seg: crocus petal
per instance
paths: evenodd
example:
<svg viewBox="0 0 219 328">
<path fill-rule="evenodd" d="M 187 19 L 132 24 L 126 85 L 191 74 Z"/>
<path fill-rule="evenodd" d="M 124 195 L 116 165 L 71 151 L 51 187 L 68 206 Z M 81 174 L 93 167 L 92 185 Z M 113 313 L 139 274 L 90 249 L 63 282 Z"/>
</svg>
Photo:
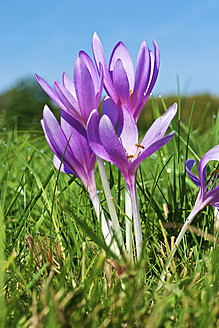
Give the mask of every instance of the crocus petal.
<svg viewBox="0 0 219 328">
<path fill-rule="evenodd" d="M 35 77 L 40 86 L 41 86 L 48 95 L 60 108 L 65 109 L 64 105 L 63 104 L 60 100 L 56 93 L 55 92 L 49 85 L 48 83 L 47 85 L 47 82 L 36 74 L 35 73 Z"/>
<path fill-rule="evenodd" d="M 121 60 L 122 59 L 117 59 L 117 60 L 114 65 L 113 74 L 113 79 L 114 85 L 116 89 L 117 93 L 122 104 L 126 104 L 126 105 L 130 104 L 130 87 L 126 71 Z"/>
<path fill-rule="evenodd" d="M 158 74 L 159 70 L 160 60 L 160 55 L 158 46 L 155 40 L 153 40 L 154 54 L 150 50 L 151 60 L 152 66 L 150 80 L 149 85 L 147 90 L 145 90 L 146 94 L 149 96 L 152 90 L 157 79 Z"/>
<path fill-rule="evenodd" d="M 147 45 L 145 41 L 143 41 L 140 48 L 137 60 L 136 70 L 135 79 L 135 83 L 133 93 L 132 104 L 133 102 L 133 107 L 136 106 L 138 102 L 141 102 L 144 97 L 144 93 L 148 85 L 149 80 L 150 76 L 151 66 L 151 60 L 149 50 Z"/>
<path fill-rule="evenodd" d="M 160 139 L 153 143 L 147 148 L 144 149 L 139 155 L 131 164 L 129 170 L 129 175 L 133 176 L 134 175 L 136 174 L 137 169 L 142 161 L 153 154 L 154 153 L 162 147 L 168 142 L 171 140 L 174 135 L 174 132 L 171 132 L 170 134 Z"/>
<path fill-rule="evenodd" d="M 141 145 L 145 147 L 146 148 L 159 139 L 163 137 L 167 130 L 172 120 L 176 114 L 177 110 L 177 105 L 176 103 L 169 107 L 168 109 L 165 113 L 154 122 L 147 132 L 141 143 Z"/>
<path fill-rule="evenodd" d="M 59 170 L 60 170 L 60 172 L 68 174 L 72 174 L 76 176 L 77 176 L 76 173 L 69 169 L 63 162 L 62 165 L 61 162 L 61 161 L 55 154 L 53 158 L 53 163 L 56 169 Z M 60 168 L 60 163 L 61 165 L 61 167 Z"/>
<path fill-rule="evenodd" d="M 64 132 L 65 135 L 67 140 L 69 140 L 69 145 L 75 157 L 81 165 L 85 168 L 86 168 L 89 162 L 91 153 L 90 150 L 87 139 L 86 132 L 86 131 L 82 125 L 70 115 L 64 111 L 62 111 L 61 114 L 61 127 Z"/>
<path fill-rule="evenodd" d="M 86 52 L 82 51 L 80 51 L 79 54 L 79 56 L 83 61 L 87 67 L 93 80 L 95 91 L 95 95 L 99 90 L 98 79 L 96 70 L 94 65 L 93 62 L 90 57 Z"/>
<path fill-rule="evenodd" d="M 101 142 L 110 159 L 110 163 L 111 162 L 118 166 L 122 173 L 123 173 L 128 169 L 129 163 L 127 156 L 123 147 L 118 137 L 115 132 L 114 128 L 110 120 L 107 115 L 105 115 L 101 118 L 99 126 L 99 131 Z"/>
<path fill-rule="evenodd" d="M 200 184 L 201 186 L 202 196 L 204 196 L 205 186 L 205 177 L 206 167 L 209 161 L 213 160 L 215 161 L 219 161 L 219 145 L 217 145 L 214 147 L 206 153 L 200 161 L 198 170 L 199 174 Z"/>
<path fill-rule="evenodd" d="M 72 94 L 75 99 L 76 99 L 76 94 L 74 84 L 73 82 L 68 75 L 64 72 L 62 78 L 63 82 L 63 86 Z"/>
<path fill-rule="evenodd" d="M 127 155 L 135 155 L 137 150 L 137 148 L 136 144 L 138 144 L 138 129 L 133 116 L 132 114 L 126 106 L 122 105 L 119 110 L 119 113 L 117 125 L 117 132 L 120 139 L 123 147 L 126 151 Z"/>
<path fill-rule="evenodd" d="M 76 119 L 81 120 L 80 111 L 78 104 L 76 100 L 73 96 L 60 82 L 56 81 L 55 80 L 54 85 L 55 89 L 58 96 L 61 101 L 65 107 L 65 109 L 69 111 Z"/>
<path fill-rule="evenodd" d="M 79 105 L 81 111 L 81 115 L 85 123 L 87 123 L 88 118 L 91 112 L 95 107 L 96 109 L 96 102 L 95 91 L 93 82 L 92 77 L 89 70 L 82 59 L 78 57 L 77 57 L 75 62 L 74 69 L 74 76 L 75 88 Z"/>
<path fill-rule="evenodd" d="M 213 206 L 217 208 L 219 207 L 219 186 L 215 188 L 207 193 L 203 200 L 202 208 L 204 208 L 204 207 L 209 205 Z"/>
<path fill-rule="evenodd" d="M 158 76 L 160 62 L 160 58 L 159 49 L 157 44 L 155 40 L 153 40 L 154 53 L 154 55 L 152 51 L 149 51 L 150 55 L 151 68 L 150 69 L 150 76 L 148 84 L 147 84 L 143 99 L 142 99 L 141 103 L 138 103 L 138 106 L 134 109 L 134 113 L 133 114 L 135 118 L 136 122 L 137 121 L 140 115 L 142 109 L 144 105 L 149 97 L 151 93 Z"/>
<path fill-rule="evenodd" d="M 111 54 L 111 55 L 109 63 L 109 71 L 112 73 L 114 71 L 117 60 L 120 59 L 123 65 L 124 69 L 127 74 L 127 76 L 129 84 L 129 88 L 132 90 L 133 90 L 134 84 L 134 69 L 132 60 L 128 50 L 124 44 L 120 41 L 115 46 Z"/>
<path fill-rule="evenodd" d="M 87 133 L 89 144 L 94 153 L 101 158 L 107 161 L 110 161 L 110 159 L 103 146 L 101 142 L 100 136 L 99 133 L 99 127 L 100 119 L 98 111 L 95 108 L 91 113 L 88 120 L 87 125 Z"/>
<path fill-rule="evenodd" d="M 48 106 L 44 106 L 43 116 L 43 120 L 42 125 L 45 135 L 50 147 L 55 154 L 60 158 L 63 156 L 67 142 L 66 138 L 58 122 L 53 114 L 50 110 Z"/>
<path fill-rule="evenodd" d="M 186 159 L 185 166 L 186 170 L 190 178 L 193 182 L 193 183 L 199 187 L 200 187 L 200 182 L 197 176 L 194 175 L 191 171 L 192 167 L 195 165 L 196 161 L 192 159 L 188 159 L 187 161 Z"/>
<path fill-rule="evenodd" d="M 56 156 L 61 160 L 64 153 L 64 158 L 63 162 L 71 171 L 75 172 L 86 188 L 88 183 L 87 174 L 84 169 L 84 168 L 80 163 L 75 157 L 72 151 L 70 145 L 70 141 L 66 137 L 63 131 L 55 117 L 48 107 L 49 106 L 45 106 L 43 113 L 43 122 L 42 126 L 48 143 L 50 147 Z M 64 110 L 63 113 L 67 113 Z"/>
<path fill-rule="evenodd" d="M 102 64 L 104 79 L 104 85 L 107 93 L 117 104 L 118 98 L 118 97 L 114 86 L 110 75 L 108 69 L 104 53 L 102 45 L 100 40 L 96 33 L 94 33 L 92 43 L 93 53 L 97 69 L 100 74 L 100 63 Z"/>
<path fill-rule="evenodd" d="M 110 97 L 106 96 L 103 100 L 102 105 L 102 117 L 105 114 L 109 117 L 114 127 L 115 127 L 118 117 L 118 109 L 115 103 Z"/>
<path fill-rule="evenodd" d="M 103 76 L 103 70 L 101 62 L 100 64 L 100 71 L 99 75 L 100 81 L 99 91 L 96 94 L 96 102 L 97 106 L 95 107 L 98 107 L 98 105 L 100 102 L 102 96 L 103 88 L 104 77 Z"/>
</svg>

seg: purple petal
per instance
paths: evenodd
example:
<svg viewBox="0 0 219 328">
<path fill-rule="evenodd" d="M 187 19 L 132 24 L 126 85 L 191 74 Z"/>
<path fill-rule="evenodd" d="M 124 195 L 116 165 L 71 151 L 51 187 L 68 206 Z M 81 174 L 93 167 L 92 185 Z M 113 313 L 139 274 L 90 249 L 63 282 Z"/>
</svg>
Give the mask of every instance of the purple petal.
<svg viewBox="0 0 219 328">
<path fill-rule="evenodd" d="M 206 167 L 209 161 L 213 160 L 215 161 L 219 161 L 219 145 L 216 145 L 215 147 L 210 150 L 204 155 L 199 164 L 199 168 L 198 168 L 200 183 L 202 192 L 202 196 L 204 195 L 205 183 L 205 179 Z"/>
<path fill-rule="evenodd" d="M 134 114 L 136 121 L 138 120 L 139 116 L 144 105 L 149 97 L 151 93 L 158 76 L 160 62 L 160 58 L 159 49 L 157 44 L 155 40 L 153 40 L 154 51 L 154 55 L 151 50 L 150 52 L 151 62 L 151 67 L 150 76 L 147 88 L 145 91 L 145 94 L 143 99 L 141 103 L 138 103 L 138 106 L 135 110 Z"/>
<path fill-rule="evenodd" d="M 115 46 L 112 52 L 109 63 L 109 71 L 112 72 L 114 71 L 115 67 L 115 65 L 118 59 L 121 60 L 122 64 L 127 75 L 128 80 L 129 84 L 129 89 L 133 90 L 134 84 L 134 72 L 133 63 L 130 55 L 125 45 L 120 41 Z"/>
<path fill-rule="evenodd" d="M 117 60 L 114 65 L 113 74 L 113 79 L 114 85 L 120 100 L 122 104 L 130 105 L 130 87 L 126 71 L 121 60 L 122 59 L 117 59 Z"/>
<path fill-rule="evenodd" d="M 53 159 L 53 163 L 54 165 L 57 170 L 60 170 L 60 172 L 68 174 L 72 174 L 76 176 L 77 176 L 75 172 L 71 171 L 64 163 L 61 164 L 61 160 L 55 155 L 54 155 Z M 60 168 L 60 163 L 61 165 L 61 166 Z"/>
<path fill-rule="evenodd" d="M 140 152 L 138 156 L 132 163 L 129 170 L 129 177 L 131 174 L 131 176 L 135 175 L 138 167 L 143 160 L 150 156 L 162 147 L 168 142 L 171 140 L 174 135 L 174 132 L 171 132 L 170 134 L 160 139 L 159 139 L 153 143 L 147 148 L 146 148 L 141 152 Z"/>
<path fill-rule="evenodd" d="M 75 157 L 70 146 L 70 140 L 68 146 L 66 146 L 68 141 L 63 131 L 59 125 L 55 117 L 46 105 L 43 112 L 43 119 L 42 126 L 48 143 L 50 147 L 59 160 L 61 160 L 64 153 L 64 157 L 63 164 L 65 165 L 80 178 L 85 187 L 87 187 L 88 181 L 87 174 L 84 169 L 84 168 L 81 164 Z M 62 112 L 66 114 L 65 110 Z M 70 136 L 73 138 L 75 136 Z"/>
<path fill-rule="evenodd" d="M 117 127 L 117 132 L 123 146 L 123 147 L 126 151 L 127 155 L 135 155 L 137 150 L 137 148 L 136 144 L 138 144 L 138 129 L 133 116 L 131 112 L 129 111 L 127 107 L 122 105 L 119 110 L 119 113 Z"/>
<path fill-rule="evenodd" d="M 100 75 L 100 62 L 101 64 L 103 69 L 104 81 L 104 85 L 107 93 L 117 104 L 118 98 L 118 97 L 114 86 L 110 75 L 108 69 L 104 53 L 102 45 L 100 40 L 96 33 L 94 33 L 92 43 L 93 53 L 97 69 Z"/>
<path fill-rule="evenodd" d="M 109 157 L 111 162 L 118 166 L 122 173 L 125 175 L 125 172 L 127 172 L 129 166 L 129 162 L 126 155 L 125 151 L 118 137 L 115 132 L 114 128 L 108 116 L 104 115 L 101 119 L 100 121 L 99 128 L 100 138 L 103 146 Z"/>
<path fill-rule="evenodd" d="M 69 140 L 69 145 L 75 158 L 77 159 L 81 166 L 85 168 L 88 166 L 90 159 L 91 151 L 90 153 L 90 148 L 88 144 L 86 133 L 86 131 L 82 125 L 76 120 L 63 110 L 61 113 L 61 124 L 62 130 L 63 130 L 67 140 Z"/>
<path fill-rule="evenodd" d="M 75 99 L 76 99 L 76 94 L 74 84 L 73 82 L 68 75 L 67 75 L 64 71 L 63 76 L 62 78 L 64 87 L 72 94 Z"/>
<path fill-rule="evenodd" d="M 81 111 L 81 115 L 83 119 L 85 124 L 86 124 L 89 116 L 91 112 L 95 107 L 96 109 L 96 101 L 94 85 L 91 74 L 90 73 L 87 67 L 81 58 L 77 57 L 75 62 L 74 69 L 74 76 L 75 88 L 79 105 Z"/>
<path fill-rule="evenodd" d="M 150 76 L 151 66 L 151 60 L 149 50 L 147 45 L 145 41 L 143 41 L 140 48 L 138 56 L 136 70 L 135 79 L 135 83 L 133 92 L 133 96 L 132 103 L 133 101 L 133 106 L 137 106 L 137 103 L 141 102 L 144 97 L 144 93 L 147 88 Z"/>
<path fill-rule="evenodd" d="M 63 163 L 67 165 L 70 169 L 72 167 L 73 155 L 69 146 L 70 145 L 67 146 L 67 141 L 66 137 L 61 128 L 58 122 L 53 114 L 47 106 L 44 107 L 43 116 L 42 127 L 44 131 L 47 141 L 54 154 L 61 160 L 63 156 L 64 152 L 65 154 Z"/>
<path fill-rule="evenodd" d="M 217 187 L 207 193 L 203 200 L 205 206 L 209 205 L 213 206 L 217 208 L 219 208 L 219 186 L 217 186 Z"/>
<path fill-rule="evenodd" d="M 103 71 L 102 65 L 100 62 L 100 74 L 99 72 L 100 79 L 100 83 L 99 90 L 96 94 L 96 100 L 97 108 L 99 104 L 102 96 L 103 88 L 103 84 L 104 80 Z"/>
<path fill-rule="evenodd" d="M 87 133 L 89 144 L 91 148 L 94 152 L 96 155 L 105 160 L 110 161 L 110 159 L 103 146 L 101 142 L 100 136 L 99 133 L 99 127 L 100 119 L 98 111 L 95 109 L 91 112 L 87 125 Z"/>
<path fill-rule="evenodd" d="M 158 74 L 159 70 L 160 60 L 160 55 L 158 46 L 155 40 L 153 40 L 154 54 L 150 51 L 151 57 L 152 69 L 150 84 L 147 90 L 145 90 L 148 95 L 150 95 L 151 92 L 157 79 Z"/>
<path fill-rule="evenodd" d="M 81 120 L 80 110 L 78 104 L 76 100 L 73 96 L 60 82 L 56 81 L 55 80 L 54 84 L 56 92 L 59 98 L 65 107 L 65 109 L 69 111 L 76 119 Z"/>
<path fill-rule="evenodd" d="M 110 119 L 114 127 L 115 127 L 116 123 L 117 123 L 118 115 L 118 109 L 115 103 L 110 97 L 106 96 L 103 100 L 102 105 L 102 116 L 105 115 L 107 115 Z"/>
<path fill-rule="evenodd" d="M 167 110 L 162 116 L 157 119 L 156 120 L 149 129 L 142 141 L 141 144 L 143 146 L 146 148 L 148 147 L 157 140 L 162 138 L 166 132 L 172 120 L 176 114 L 177 110 L 177 105 L 176 103 L 167 109 Z"/>
<path fill-rule="evenodd" d="M 99 89 L 98 78 L 97 73 L 94 65 L 93 62 L 90 57 L 86 52 L 82 51 L 79 52 L 79 57 L 82 59 L 89 71 L 91 76 L 92 76 L 94 86 L 95 90 L 95 95 L 98 91 L 99 93 Z"/>
<path fill-rule="evenodd" d="M 35 73 L 35 77 L 37 81 L 44 90 L 48 95 L 60 108 L 65 109 L 64 105 L 63 104 L 60 100 L 56 93 L 55 92 L 47 83 L 47 82 L 40 77 L 36 74 Z"/>
<path fill-rule="evenodd" d="M 197 185 L 200 189 L 200 182 L 197 176 L 194 175 L 191 171 L 192 167 L 195 165 L 196 161 L 192 159 L 188 159 L 187 161 L 186 159 L 185 166 L 186 170 L 190 178 L 196 186 Z"/>
</svg>

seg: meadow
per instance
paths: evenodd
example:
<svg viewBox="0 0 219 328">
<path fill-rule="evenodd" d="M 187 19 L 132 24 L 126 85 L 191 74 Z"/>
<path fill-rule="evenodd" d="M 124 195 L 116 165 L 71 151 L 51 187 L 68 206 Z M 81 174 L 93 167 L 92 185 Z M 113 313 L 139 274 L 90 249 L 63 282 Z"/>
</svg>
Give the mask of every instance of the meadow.
<svg viewBox="0 0 219 328">
<path fill-rule="evenodd" d="M 197 215 L 174 256 L 164 284 L 158 289 L 159 278 L 181 227 L 194 205 L 198 189 L 191 181 L 185 171 L 185 159 L 192 158 L 198 162 L 208 150 L 218 144 L 219 114 L 210 112 L 210 104 L 202 99 L 202 111 L 197 101 L 187 99 L 188 106 L 185 115 L 183 99 L 178 94 L 178 112 L 170 126 L 169 131 L 176 131 L 172 140 L 149 158 L 141 163 L 137 178 L 137 189 L 143 235 L 143 253 L 140 261 L 133 265 L 127 264 L 125 258 L 117 258 L 104 243 L 92 204 L 86 190 L 77 178 L 60 172 L 53 167 L 52 154 L 42 130 L 33 124 L 22 130 L 17 128 L 18 121 L 9 122 L 2 114 L 0 125 L 0 150 L 1 156 L 0 185 L 0 326 L 5 327 L 147 327 L 218 327 L 219 323 L 218 281 L 219 277 L 218 220 L 215 216 L 214 207 L 208 206 Z M 118 168 L 106 162 L 106 169 L 120 224 L 123 229 L 125 224 L 124 203 L 124 193 L 125 183 Z M 149 126 L 150 117 L 153 121 L 170 105 L 166 99 L 151 97 L 141 114 L 139 125 L 143 135 Z M 98 193 L 106 218 L 109 214 L 98 171 L 96 170 Z M 208 175 L 215 170 L 217 163 L 211 162 L 206 170 Z M 198 165 L 193 169 L 196 174 Z"/>
</svg>

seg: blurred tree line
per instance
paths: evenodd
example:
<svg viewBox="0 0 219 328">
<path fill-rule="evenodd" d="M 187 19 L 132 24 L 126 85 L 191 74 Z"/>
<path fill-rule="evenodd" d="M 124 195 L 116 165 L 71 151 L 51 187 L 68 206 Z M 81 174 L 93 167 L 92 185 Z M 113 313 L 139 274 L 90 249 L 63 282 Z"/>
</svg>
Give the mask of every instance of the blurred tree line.
<svg viewBox="0 0 219 328">
<path fill-rule="evenodd" d="M 36 81 L 34 77 L 28 77 L 20 80 L 9 90 L 4 93 L 0 95 L 0 110 L 1 118 L 7 122 L 7 126 L 12 129 L 16 126 L 17 130 L 37 130 L 41 129 L 40 121 L 42 118 L 42 114 L 44 105 L 47 104 L 56 114 L 58 111 L 57 107 L 54 103 L 39 85 Z"/>
<path fill-rule="evenodd" d="M 59 116 L 60 111 L 55 104 L 47 95 L 41 87 L 40 87 L 33 76 L 19 80 L 11 89 L 0 95 L 0 112 L 1 118 L 5 119 L 9 128 L 14 128 L 15 126 L 20 130 L 36 130 L 41 129 L 40 122 L 44 105 L 47 104 L 53 111 L 56 116 Z M 194 101 L 194 109 L 192 123 L 193 130 L 194 129 L 198 128 L 203 131 L 210 128 L 212 123 L 212 118 L 218 113 L 219 105 L 219 98 L 212 97 L 208 94 L 201 95 L 198 95 L 186 97 L 181 97 L 180 101 L 181 103 L 181 118 L 186 125 L 188 123 L 192 106 Z M 152 100 L 155 103 L 157 108 L 159 108 L 160 114 L 164 112 L 163 104 L 160 98 L 148 99 L 142 112 L 138 123 L 140 130 L 145 131 L 151 124 L 155 118 L 155 114 L 152 109 Z M 175 102 L 178 102 L 178 96 L 170 96 L 163 99 L 167 108 Z"/>
</svg>

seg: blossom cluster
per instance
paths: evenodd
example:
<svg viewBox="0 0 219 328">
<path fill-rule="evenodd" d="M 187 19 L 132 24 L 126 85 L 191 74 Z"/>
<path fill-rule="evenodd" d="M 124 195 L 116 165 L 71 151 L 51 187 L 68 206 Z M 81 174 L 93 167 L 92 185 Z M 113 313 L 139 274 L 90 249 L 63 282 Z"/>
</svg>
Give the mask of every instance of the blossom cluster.
<svg viewBox="0 0 219 328">
<path fill-rule="evenodd" d="M 103 47 L 99 38 L 95 32 L 92 43 L 94 62 L 87 53 L 81 50 L 75 61 L 73 73 L 73 80 L 64 72 L 61 83 L 55 80 L 53 89 L 42 77 L 35 75 L 37 81 L 49 96 L 61 108 L 61 120 L 60 125 L 48 106 L 44 106 L 42 125 L 47 141 L 54 154 L 53 162 L 56 168 L 65 173 L 74 175 L 80 179 L 89 194 L 98 218 L 106 244 L 110 246 L 114 253 L 120 256 L 122 251 L 133 262 L 133 235 L 135 239 L 135 246 L 137 258 L 141 257 L 143 243 L 136 188 L 136 179 L 138 167 L 142 161 L 150 156 L 172 139 L 174 132 L 165 135 L 168 128 L 177 111 L 177 103 L 173 104 L 165 113 L 156 120 L 148 130 L 143 139 L 139 141 L 137 122 L 143 108 L 152 91 L 158 76 L 160 60 L 158 44 L 153 40 L 153 51 L 149 49 L 145 41 L 141 44 L 137 59 L 135 73 L 133 63 L 128 50 L 122 42 L 118 42 L 112 50 L 108 66 L 105 57 Z M 126 184 L 126 239 L 124 243 L 119 222 L 116 213 L 103 164 L 103 159 L 117 166 L 121 172 Z M 95 173 L 96 161 L 97 161 L 110 213 L 110 220 L 106 220 L 98 198 L 95 179 Z M 201 188 L 199 200 L 205 195 L 202 173 L 200 181 L 189 171 L 194 163 L 190 161 L 185 164 L 190 177 Z M 101 116 L 98 109 L 104 89 L 107 95 L 102 101 L 102 111 Z"/>
</svg>

